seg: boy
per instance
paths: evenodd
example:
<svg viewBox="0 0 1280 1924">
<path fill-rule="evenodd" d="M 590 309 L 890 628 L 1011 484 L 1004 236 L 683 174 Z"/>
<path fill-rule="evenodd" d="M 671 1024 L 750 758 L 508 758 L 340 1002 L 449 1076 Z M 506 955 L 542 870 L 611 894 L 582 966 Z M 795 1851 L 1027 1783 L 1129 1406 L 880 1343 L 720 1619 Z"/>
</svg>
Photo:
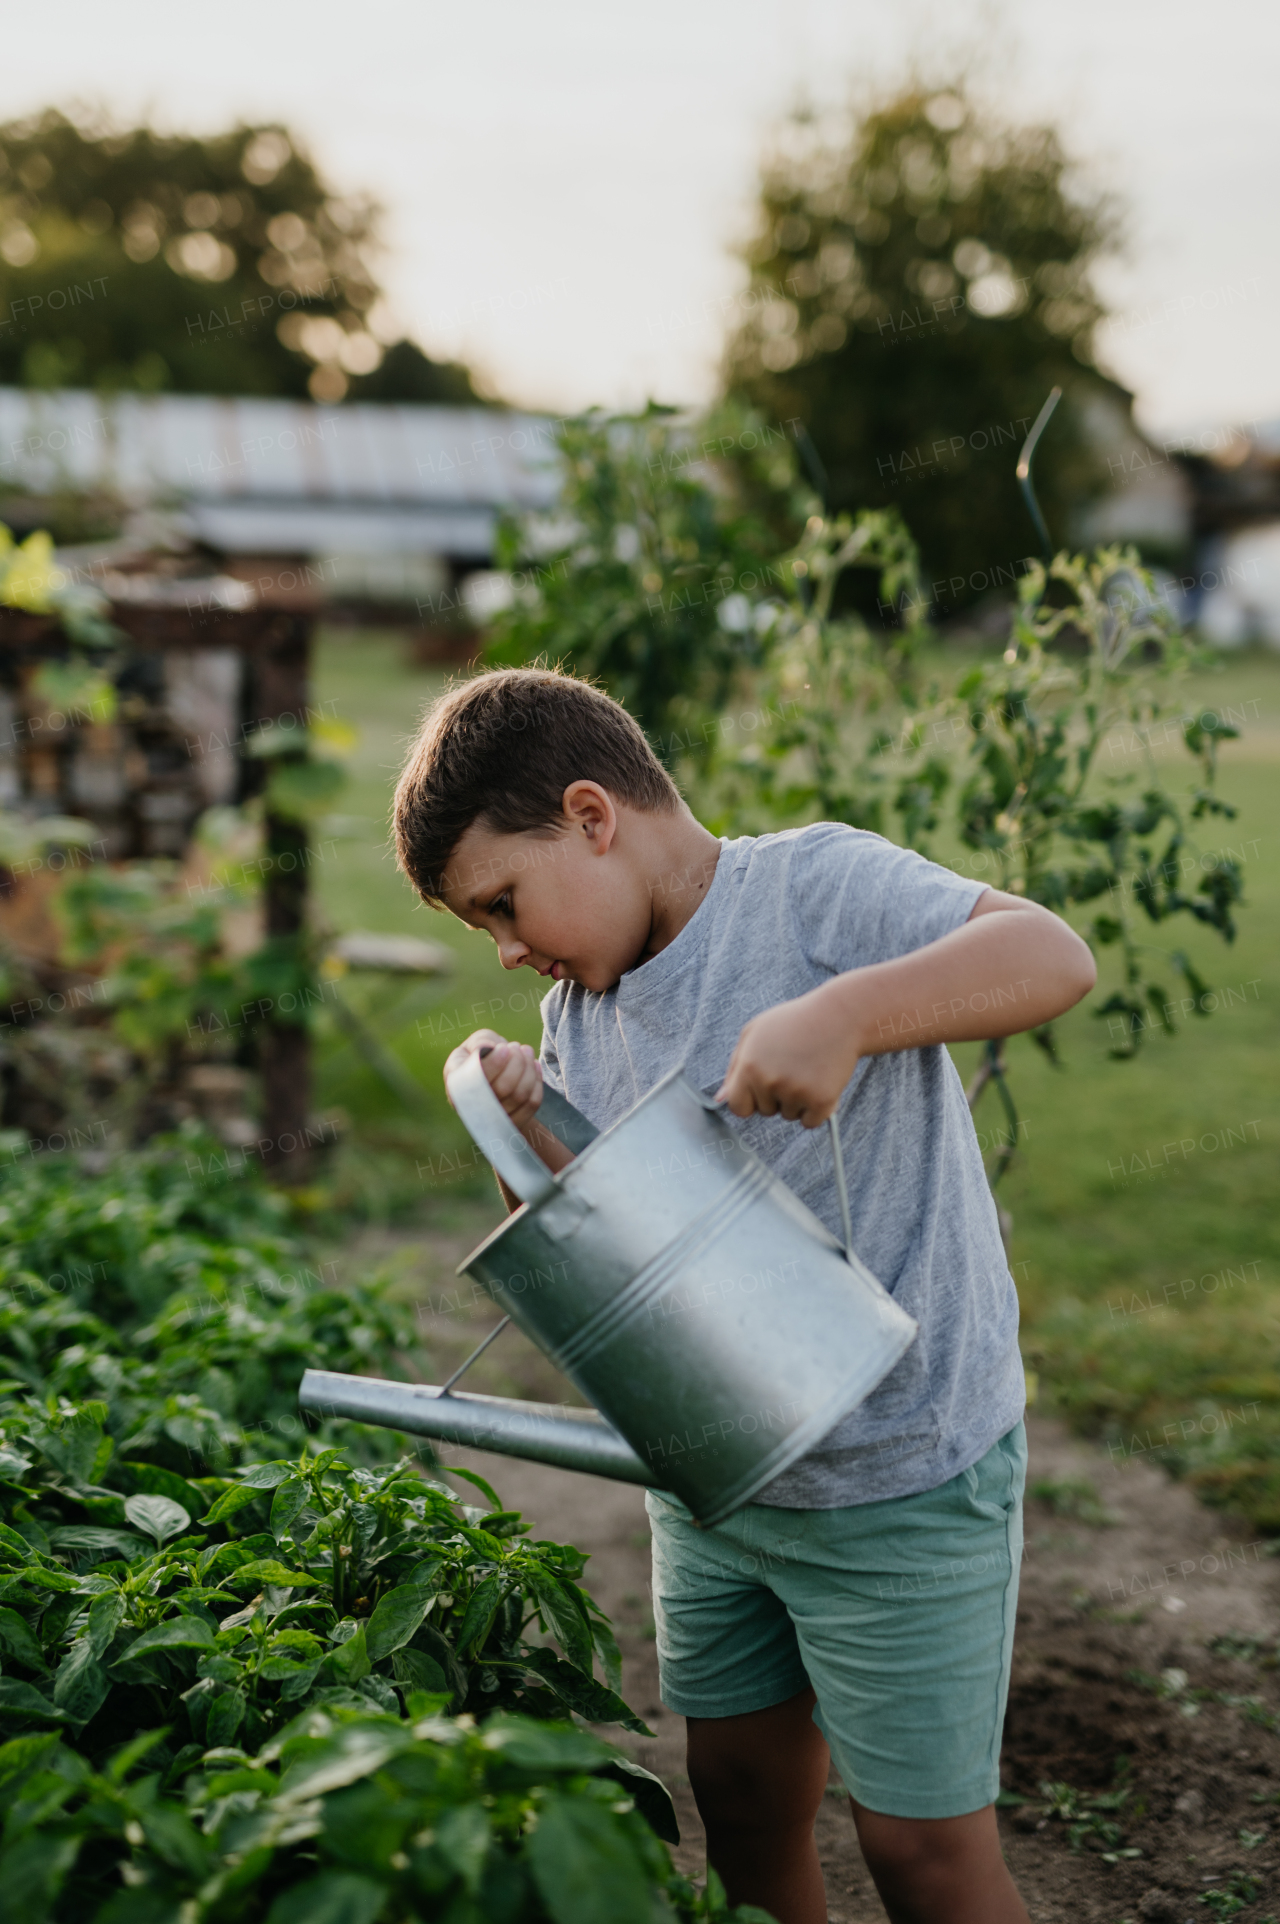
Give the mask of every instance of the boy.
<svg viewBox="0 0 1280 1924">
<path fill-rule="evenodd" d="M 785 1924 L 822 1924 L 827 1912 L 812 1828 L 834 1753 L 867 1862 L 894 1924 L 1027 1924 L 1000 1850 L 994 1809 L 1017 1591 L 1025 1453 L 1016 1299 L 962 1086 L 943 1044 L 1015 1033 L 1059 1016 L 1094 985 L 1090 950 L 1050 911 L 956 876 L 871 834 L 827 823 L 758 838 L 718 839 L 696 822 L 630 716 L 601 692 L 567 675 L 527 669 L 482 674 L 447 693 L 430 713 L 396 790 L 395 817 L 399 862 L 424 898 L 493 936 L 505 968 L 532 967 L 549 979 L 541 1054 L 481 1029 L 461 1049 L 491 1048 L 484 1071 L 511 1119 L 553 1170 L 572 1158 L 536 1121 L 544 1077 L 605 1129 L 677 1065 L 696 1088 L 720 1091 L 747 1142 L 838 1235 L 839 1213 L 824 1139 L 805 1133 L 838 1114 L 858 1254 L 921 1326 L 918 1337 L 886 1380 L 806 1457 L 724 1524 L 702 1531 L 676 1499 L 651 1490 L 655 1613 L 663 1699 L 688 1719 L 688 1769 L 714 1863 L 733 1901 L 760 1904 Z"/>
</svg>

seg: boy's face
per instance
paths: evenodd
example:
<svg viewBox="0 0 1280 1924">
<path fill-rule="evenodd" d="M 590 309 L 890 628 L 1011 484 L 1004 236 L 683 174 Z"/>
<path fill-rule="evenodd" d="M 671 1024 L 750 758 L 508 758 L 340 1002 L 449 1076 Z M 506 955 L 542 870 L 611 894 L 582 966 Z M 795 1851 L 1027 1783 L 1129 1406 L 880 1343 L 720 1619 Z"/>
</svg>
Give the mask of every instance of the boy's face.
<svg viewBox="0 0 1280 1924">
<path fill-rule="evenodd" d="M 592 782 L 577 782 L 566 791 L 563 817 L 556 833 L 498 833 L 479 818 L 466 830 L 450 860 L 445 905 L 466 924 L 491 933 L 505 968 L 531 967 L 555 980 L 572 980 L 593 991 L 607 990 L 641 959 L 650 935 L 653 907 L 646 866 L 624 831 L 634 813 Z"/>
</svg>

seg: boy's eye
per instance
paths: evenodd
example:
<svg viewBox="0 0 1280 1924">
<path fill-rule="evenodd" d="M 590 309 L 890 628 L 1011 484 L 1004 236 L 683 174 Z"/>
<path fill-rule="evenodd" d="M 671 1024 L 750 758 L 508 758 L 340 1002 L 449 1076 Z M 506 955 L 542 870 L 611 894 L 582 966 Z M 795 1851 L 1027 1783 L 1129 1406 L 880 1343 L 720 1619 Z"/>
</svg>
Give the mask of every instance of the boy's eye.
<svg viewBox="0 0 1280 1924">
<path fill-rule="evenodd" d="M 511 898 L 509 892 L 505 892 L 490 905 L 490 913 L 506 917 L 511 915 Z"/>
</svg>

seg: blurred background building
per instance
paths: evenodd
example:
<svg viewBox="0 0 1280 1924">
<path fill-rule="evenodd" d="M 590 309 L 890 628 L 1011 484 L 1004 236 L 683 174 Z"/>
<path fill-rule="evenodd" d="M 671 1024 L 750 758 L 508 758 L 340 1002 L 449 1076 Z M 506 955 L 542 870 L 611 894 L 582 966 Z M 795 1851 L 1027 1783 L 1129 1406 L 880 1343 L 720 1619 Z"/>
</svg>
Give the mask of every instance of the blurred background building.
<svg viewBox="0 0 1280 1924">
<path fill-rule="evenodd" d="M 161 546 L 199 549 L 228 576 L 264 584 L 271 599 L 295 585 L 332 616 L 377 614 L 413 623 L 425 658 L 464 658 L 486 605 L 496 533 L 502 515 L 547 514 L 557 499 L 557 423 L 548 417 L 493 408 L 349 402 L 337 407 L 295 399 L 0 388 L 0 518 L 18 534 L 73 518 L 104 539 L 75 544 L 63 560 L 74 566 L 114 565 L 121 555 Z M 1157 443 L 1139 432 L 1123 394 L 1098 391 L 1083 403 L 1084 427 L 1108 484 L 1060 533 L 1075 542 L 1132 541 L 1156 564 L 1186 614 L 1218 645 L 1280 644 L 1280 422 L 1202 428 Z"/>
<path fill-rule="evenodd" d="M 60 523 L 72 503 L 115 544 L 194 543 L 224 559 L 230 573 L 256 578 L 260 559 L 295 560 L 305 571 L 305 585 L 331 608 L 409 612 L 427 629 L 447 629 L 467 577 L 490 562 L 499 514 L 547 509 L 555 495 L 555 425 L 544 418 L 492 409 L 351 403 L 337 408 L 299 400 L 252 397 L 122 394 L 0 388 L 0 518 L 17 532 Z"/>
</svg>

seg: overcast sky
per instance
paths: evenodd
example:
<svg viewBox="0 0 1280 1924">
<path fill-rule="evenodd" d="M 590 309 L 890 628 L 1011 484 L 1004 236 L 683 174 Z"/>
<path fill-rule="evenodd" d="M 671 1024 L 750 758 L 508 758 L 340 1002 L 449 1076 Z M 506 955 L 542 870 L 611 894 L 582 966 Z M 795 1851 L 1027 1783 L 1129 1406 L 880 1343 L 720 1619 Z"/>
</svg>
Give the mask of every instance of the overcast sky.
<svg viewBox="0 0 1280 1924">
<path fill-rule="evenodd" d="M 339 189 L 372 191 L 386 206 L 389 252 L 381 268 L 398 316 L 430 351 L 471 359 L 505 398 L 552 410 L 710 397 L 725 321 L 744 275 L 731 250 L 749 229 L 757 164 L 770 127 L 803 92 L 819 103 L 902 74 L 914 52 L 945 79 L 947 47 L 978 49 L 1002 106 L 1025 117 L 1051 116 L 1091 178 L 1118 191 L 1131 207 L 1131 253 L 1103 281 L 1122 318 L 1105 338 L 1108 368 L 1136 392 L 1143 424 L 1157 433 L 1280 415 L 1280 6 L 1261 0 L 947 0 L 648 0 L 629 6 L 614 0 L 311 0 L 228 0 L 180 10 L 169 0 L 52 0 L 48 6 L 5 10 L 0 116 L 82 101 L 171 128 L 213 131 L 237 119 L 280 119 L 298 130 Z"/>
</svg>

